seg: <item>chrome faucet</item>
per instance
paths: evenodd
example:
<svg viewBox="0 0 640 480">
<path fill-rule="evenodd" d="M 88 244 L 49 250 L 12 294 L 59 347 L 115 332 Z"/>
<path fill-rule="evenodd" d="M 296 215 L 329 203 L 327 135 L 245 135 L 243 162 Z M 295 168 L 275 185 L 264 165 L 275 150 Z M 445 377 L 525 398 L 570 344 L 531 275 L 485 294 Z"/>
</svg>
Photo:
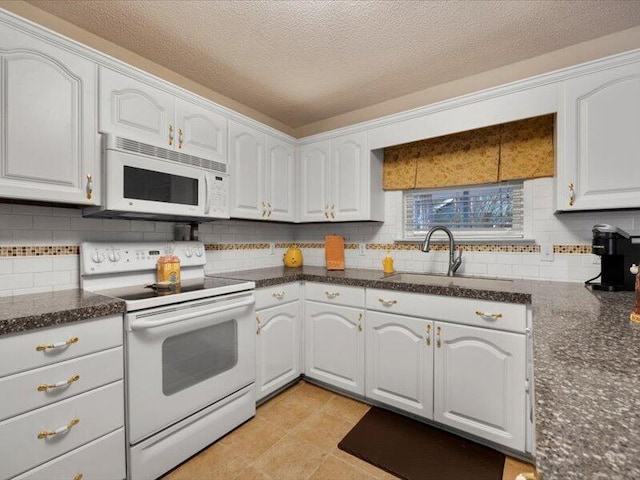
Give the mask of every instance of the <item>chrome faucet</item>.
<svg viewBox="0 0 640 480">
<path fill-rule="evenodd" d="M 434 232 L 440 230 L 447 234 L 449 238 L 449 264 L 447 276 L 454 276 L 461 265 L 462 261 L 462 249 L 460 249 L 456 257 L 454 252 L 455 246 L 454 238 L 452 232 L 447 227 L 441 226 L 433 226 L 427 233 L 421 248 L 421 251 L 426 253 L 430 251 L 431 238 Z"/>
</svg>

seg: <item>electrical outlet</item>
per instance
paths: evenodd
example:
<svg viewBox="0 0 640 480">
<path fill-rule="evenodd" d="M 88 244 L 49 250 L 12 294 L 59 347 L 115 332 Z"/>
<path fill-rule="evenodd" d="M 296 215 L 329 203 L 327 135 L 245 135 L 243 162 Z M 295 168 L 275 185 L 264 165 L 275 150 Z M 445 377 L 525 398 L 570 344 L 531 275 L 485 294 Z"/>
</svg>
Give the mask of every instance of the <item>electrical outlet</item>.
<svg viewBox="0 0 640 480">
<path fill-rule="evenodd" d="M 275 243 L 269 243 L 269 254 L 271 255 L 275 255 Z"/>
<path fill-rule="evenodd" d="M 366 254 L 366 244 L 364 243 L 359 243 L 359 256 L 365 256 Z"/>
<path fill-rule="evenodd" d="M 554 251 L 553 244 L 542 244 L 541 247 L 541 261 L 553 262 L 554 258 Z"/>
</svg>

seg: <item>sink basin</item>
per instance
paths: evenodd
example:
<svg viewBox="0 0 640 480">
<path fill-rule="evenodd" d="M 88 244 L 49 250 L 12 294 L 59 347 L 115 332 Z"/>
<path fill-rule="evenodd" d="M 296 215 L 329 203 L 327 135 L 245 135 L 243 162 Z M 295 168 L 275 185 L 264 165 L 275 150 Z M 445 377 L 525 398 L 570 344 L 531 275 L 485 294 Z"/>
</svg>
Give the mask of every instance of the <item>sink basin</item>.
<svg viewBox="0 0 640 480">
<path fill-rule="evenodd" d="M 383 281 L 390 282 L 434 285 L 467 287 L 474 288 L 495 288 L 501 285 L 509 284 L 513 280 L 484 277 L 464 276 L 464 275 L 449 277 L 445 275 L 431 274 L 407 273 L 399 273 L 380 279 Z"/>
</svg>

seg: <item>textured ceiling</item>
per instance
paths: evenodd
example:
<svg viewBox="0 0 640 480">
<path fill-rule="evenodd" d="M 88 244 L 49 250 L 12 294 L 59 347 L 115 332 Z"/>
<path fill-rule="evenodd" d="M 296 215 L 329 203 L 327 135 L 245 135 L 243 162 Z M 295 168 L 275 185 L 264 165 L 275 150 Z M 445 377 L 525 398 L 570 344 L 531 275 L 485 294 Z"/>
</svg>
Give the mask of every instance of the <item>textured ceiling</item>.
<svg viewBox="0 0 640 480">
<path fill-rule="evenodd" d="M 99 1 L 69 0 L 29 0 L 31 4 L 130 50 L 294 128 L 446 82 L 499 67 L 640 24 L 640 1 L 496 1 L 195 1 L 121 0 Z"/>
</svg>

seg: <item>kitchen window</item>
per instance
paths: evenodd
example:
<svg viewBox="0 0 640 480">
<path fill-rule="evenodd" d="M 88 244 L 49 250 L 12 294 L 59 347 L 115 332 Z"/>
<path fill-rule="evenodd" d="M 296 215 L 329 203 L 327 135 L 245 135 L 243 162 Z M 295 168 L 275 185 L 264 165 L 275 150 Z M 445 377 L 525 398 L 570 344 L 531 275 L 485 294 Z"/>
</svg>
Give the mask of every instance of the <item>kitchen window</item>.
<svg viewBox="0 0 640 480">
<path fill-rule="evenodd" d="M 524 238 L 524 206 L 523 181 L 436 189 L 424 189 L 404 190 L 403 195 L 403 207 L 404 213 L 403 240 L 423 240 L 428 230 L 433 226 L 440 225 L 448 227 L 454 234 L 457 239 L 478 240 L 508 240 Z"/>
</svg>

